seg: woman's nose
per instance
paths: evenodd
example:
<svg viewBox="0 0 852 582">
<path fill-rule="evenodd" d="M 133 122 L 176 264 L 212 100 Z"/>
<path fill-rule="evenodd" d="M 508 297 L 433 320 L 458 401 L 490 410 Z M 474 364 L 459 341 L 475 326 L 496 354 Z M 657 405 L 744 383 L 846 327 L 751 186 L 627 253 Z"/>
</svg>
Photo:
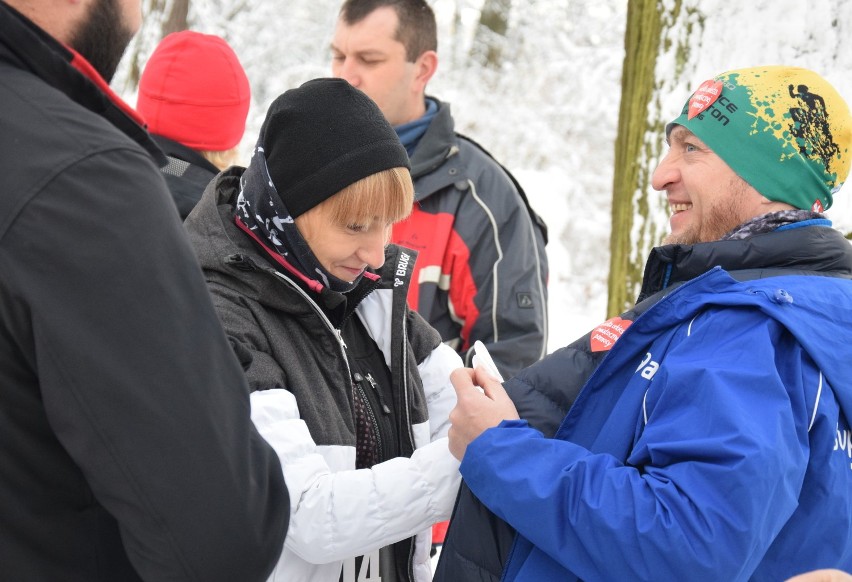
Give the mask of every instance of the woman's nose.
<svg viewBox="0 0 852 582">
<path fill-rule="evenodd" d="M 389 240 L 390 228 L 380 228 L 370 233 L 361 250 L 361 259 L 374 269 L 378 269 L 383 265 L 385 257 L 385 248 Z"/>
</svg>

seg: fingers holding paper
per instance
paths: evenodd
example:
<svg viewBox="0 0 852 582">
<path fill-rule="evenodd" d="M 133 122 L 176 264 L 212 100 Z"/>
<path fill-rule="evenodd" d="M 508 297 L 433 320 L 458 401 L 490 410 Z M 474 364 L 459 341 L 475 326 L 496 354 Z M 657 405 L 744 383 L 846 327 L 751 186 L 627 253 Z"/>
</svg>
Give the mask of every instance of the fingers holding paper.
<svg viewBox="0 0 852 582">
<path fill-rule="evenodd" d="M 460 461 L 464 456 L 467 446 L 485 430 L 498 425 L 501 421 L 519 418 L 516 408 L 500 382 L 481 365 L 475 369 L 463 368 L 455 370 L 450 377 L 457 394 L 457 404 L 450 414 L 449 445 L 451 453 Z"/>
</svg>

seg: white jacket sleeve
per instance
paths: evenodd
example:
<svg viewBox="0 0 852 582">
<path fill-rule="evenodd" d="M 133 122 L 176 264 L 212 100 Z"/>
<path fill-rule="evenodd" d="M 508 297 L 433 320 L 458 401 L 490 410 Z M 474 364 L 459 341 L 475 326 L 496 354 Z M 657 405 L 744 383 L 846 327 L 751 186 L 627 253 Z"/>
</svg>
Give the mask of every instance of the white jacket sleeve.
<svg viewBox="0 0 852 582">
<path fill-rule="evenodd" d="M 456 404 L 456 392 L 450 380 L 450 373 L 454 370 L 464 366 L 462 359 L 455 350 L 442 343 L 417 367 L 421 377 L 428 410 L 432 440 L 446 436 L 450 425 L 449 414 Z"/>
<path fill-rule="evenodd" d="M 312 439 L 306 425 L 299 417 L 297 404 L 293 395 L 282 388 L 251 393 L 251 416 L 258 430 L 279 456 L 291 500 L 291 517 L 285 547 L 307 562 L 320 564 L 365 554 L 418 533 L 435 523 L 449 518 L 460 481 L 457 462 L 449 452 L 446 438 L 439 439 L 415 451 L 411 458 L 400 457 L 376 465 L 370 469 L 333 470 L 333 465 L 344 465 L 333 458 L 352 457 L 344 466 L 354 466 L 354 447 L 318 447 Z"/>
</svg>

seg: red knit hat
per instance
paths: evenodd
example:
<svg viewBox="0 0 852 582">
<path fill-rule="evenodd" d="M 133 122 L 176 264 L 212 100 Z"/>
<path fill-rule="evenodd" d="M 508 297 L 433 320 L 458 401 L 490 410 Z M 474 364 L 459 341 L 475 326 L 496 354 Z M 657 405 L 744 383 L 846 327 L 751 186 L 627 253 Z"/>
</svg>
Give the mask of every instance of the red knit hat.
<svg viewBox="0 0 852 582">
<path fill-rule="evenodd" d="M 195 150 L 224 151 L 235 147 L 243 137 L 250 101 L 250 89 L 247 77 L 235 53 L 221 37 L 190 31 L 183 31 L 167 35 L 157 47 L 148 61 L 140 78 L 137 111 L 145 120 L 151 133 L 171 139 Z"/>
</svg>

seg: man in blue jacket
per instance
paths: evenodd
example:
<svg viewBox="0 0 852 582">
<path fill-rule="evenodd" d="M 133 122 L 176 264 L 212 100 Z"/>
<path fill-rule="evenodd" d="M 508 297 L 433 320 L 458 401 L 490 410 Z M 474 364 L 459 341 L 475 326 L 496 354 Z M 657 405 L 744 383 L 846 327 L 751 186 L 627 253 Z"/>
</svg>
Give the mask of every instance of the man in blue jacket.
<svg viewBox="0 0 852 582">
<path fill-rule="evenodd" d="M 670 236 L 650 256 L 637 309 L 603 324 L 583 339 L 521 372 L 503 388 L 482 370 L 458 370 L 453 377 L 459 397 L 449 441 L 467 486 L 489 510 L 517 531 L 508 557 L 498 556 L 504 580 L 777 580 L 818 568 L 852 569 L 852 376 L 847 369 L 852 357 L 852 248 L 822 215 L 849 172 L 852 122 L 847 104 L 825 80 L 809 70 L 785 67 L 761 67 L 724 73 L 702 84 L 666 130 L 670 150 L 653 174 L 653 187 L 665 192 L 672 212 Z M 436 579 L 489 580 L 495 560 L 452 541 L 464 538 L 482 541 L 488 532 L 471 530 L 459 515 L 470 500 L 461 499 Z M 557 430 L 552 414 L 571 399 L 564 394 L 580 383 L 582 388 Z M 541 404 L 547 395 L 556 404 L 548 413 Z"/>
</svg>

